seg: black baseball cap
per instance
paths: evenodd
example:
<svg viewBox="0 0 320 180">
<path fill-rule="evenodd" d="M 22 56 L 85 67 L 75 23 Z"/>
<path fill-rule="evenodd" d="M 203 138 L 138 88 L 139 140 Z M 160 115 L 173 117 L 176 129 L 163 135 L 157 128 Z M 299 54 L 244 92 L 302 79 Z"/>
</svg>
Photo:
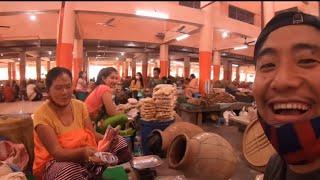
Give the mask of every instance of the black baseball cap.
<svg viewBox="0 0 320 180">
<path fill-rule="evenodd" d="M 277 29 L 285 26 L 294 25 L 307 25 L 312 26 L 318 29 L 320 29 L 320 21 L 319 17 L 301 12 L 291 11 L 287 12 L 285 12 L 277 15 L 272 18 L 263 29 L 260 34 L 256 42 L 254 50 L 254 61 L 256 64 L 256 58 L 258 54 L 258 53 L 263 45 L 269 34 Z"/>
</svg>

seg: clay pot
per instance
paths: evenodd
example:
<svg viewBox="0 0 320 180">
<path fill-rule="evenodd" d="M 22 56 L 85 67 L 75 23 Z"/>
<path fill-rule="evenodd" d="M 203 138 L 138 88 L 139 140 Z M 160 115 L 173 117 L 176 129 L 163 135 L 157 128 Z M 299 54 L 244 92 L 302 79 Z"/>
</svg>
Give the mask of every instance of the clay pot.
<svg viewBox="0 0 320 180">
<path fill-rule="evenodd" d="M 170 144 L 177 135 L 185 133 L 188 137 L 192 137 L 199 133 L 204 132 L 204 130 L 198 126 L 191 123 L 185 122 L 176 122 L 174 123 L 168 127 L 163 131 L 157 129 L 152 132 L 154 134 L 160 134 L 162 143 L 162 145 L 161 149 L 165 152 L 166 152 Z"/>
<path fill-rule="evenodd" d="M 196 179 L 206 179 L 223 180 L 228 179 L 234 174 L 236 166 L 236 155 L 232 147 L 225 139 L 218 135 L 213 133 L 200 133 L 191 138 L 190 138 L 185 134 L 178 135 L 173 141 L 170 145 L 167 156 L 170 168 L 182 170 L 187 178 Z"/>
</svg>

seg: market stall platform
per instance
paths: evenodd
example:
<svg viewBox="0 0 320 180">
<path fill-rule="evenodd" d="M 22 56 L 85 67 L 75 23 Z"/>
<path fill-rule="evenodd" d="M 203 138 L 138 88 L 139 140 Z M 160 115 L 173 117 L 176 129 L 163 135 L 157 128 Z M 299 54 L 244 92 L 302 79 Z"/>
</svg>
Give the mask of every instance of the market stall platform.
<svg viewBox="0 0 320 180">
<path fill-rule="evenodd" d="M 0 103 L 0 110 L 1 108 L 0 114 L 31 114 L 45 101 L 16 101 L 18 102 Z"/>
<path fill-rule="evenodd" d="M 214 112 L 222 113 L 227 110 L 232 110 L 232 111 L 236 110 L 240 110 L 245 106 L 251 106 L 251 103 L 240 102 L 237 102 L 233 103 L 217 103 L 207 107 L 203 106 L 195 106 L 188 103 L 184 103 L 178 104 L 176 105 L 176 109 L 177 113 L 181 116 L 181 118 L 189 122 L 191 122 L 196 124 L 200 126 L 202 125 L 203 117 L 203 113 L 207 113 Z M 195 123 L 194 120 L 193 119 L 195 119 Z"/>
</svg>

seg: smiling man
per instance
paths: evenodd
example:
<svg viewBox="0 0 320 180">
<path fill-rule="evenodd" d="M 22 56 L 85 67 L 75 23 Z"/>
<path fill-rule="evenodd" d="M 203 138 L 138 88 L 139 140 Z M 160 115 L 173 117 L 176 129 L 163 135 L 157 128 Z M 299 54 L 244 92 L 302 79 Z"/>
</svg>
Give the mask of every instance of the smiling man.
<svg viewBox="0 0 320 180">
<path fill-rule="evenodd" d="M 269 161 L 265 172 L 264 179 L 281 180 L 288 179 L 292 180 L 301 179 L 305 180 L 310 179 L 320 179 L 320 22 L 319 18 L 311 15 L 298 12 L 287 12 L 276 16 L 268 23 L 259 36 L 254 51 L 254 57 L 256 64 L 256 75 L 253 90 L 254 96 L 257 104 L 259 120 L 267 137 L 277 152 Z"/>
</svg>

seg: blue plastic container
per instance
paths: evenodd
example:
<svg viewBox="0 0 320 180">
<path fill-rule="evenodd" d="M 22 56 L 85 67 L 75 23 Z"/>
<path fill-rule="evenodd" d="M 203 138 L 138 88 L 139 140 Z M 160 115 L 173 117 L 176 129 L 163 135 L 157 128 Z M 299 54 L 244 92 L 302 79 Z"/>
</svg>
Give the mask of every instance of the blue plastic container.
<svg viewBox="0 0 320 180">
<path fill-rule="evenodd" d="M 149 136 L 154 129 L 158 129 L 162 131 L 174 122 L 174 118 L 173 120 L 161 121 L 145 121 L 142 119 L 140 119 L 141 133 L 142 144 L 143 152 L 144 155 L 150 155 L 151 153 L 147 145 L 148 136 Z"/>
</svg>

